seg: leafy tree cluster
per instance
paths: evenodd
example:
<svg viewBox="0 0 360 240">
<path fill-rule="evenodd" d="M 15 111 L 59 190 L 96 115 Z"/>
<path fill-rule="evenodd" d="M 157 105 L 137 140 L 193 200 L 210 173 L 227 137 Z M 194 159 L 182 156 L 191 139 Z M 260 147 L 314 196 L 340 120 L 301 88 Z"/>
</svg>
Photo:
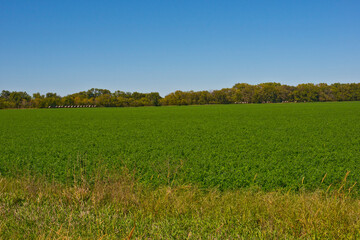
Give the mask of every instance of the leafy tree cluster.
<svg viewBox="0 0 360 240">
<path fill-rule="evenodd" d="M 224 88 L 220 90 L 208 91 L 175 91 L 162 98 L 158 92 L 145 93 L 116 91 L 112 92 L 106 89 L 100 89 L 94 88 L 62 97 L 54 93 L 47 93 L 43 95 L 36 93 L 31 96 L 25 92 L 9 91 L 3 90 L 0 95 L 0 108 L 43 108 L 59 106 L 93 105 L 107 107 L 124 107 L 174 105 L 215 104 L 246 103 L 264 103 L 297 102 L 354 101 L 360 101 L 360 83 L 345 83 L 347 84 L 336 83 L 329 85 L 325 83 L 315 84 L 310 83 L 293 86 L 285 85 L 270 82 L 256 85 L 252 85 L 244 83 L 237 83 L 231 88 Z"/>
<path fill-rule="evenodd" d="M 241 103 L 269 103 L 292 102 L 309 102 L 342 101 L 360 101 L 360 83 L 355 83 L 345 84 L 337 83 L 329 85 L 325 83 L 315 84 L 310 83 L 304 84 L 300 84 L 296 86 L 283 85 L 279 83 L 274 83 L 270 82 L 256 85 L 252 85 L 244 83 L 237 83 L 231 88 L 224 88 L 220 90 L 208 91 L 189 91 L 185 92 L 181 91 L 177 91 L 166 96 L 161 101 L 162 105 L 181 105 L 204 104 L 218 104 Z"/>
<path fill-rule="evenodd" d="M 3 90 L 0 95 L 0 108 L 43 108 L 61 106 L 66 106 L 93 105 L 107 107 L 118 107 L 141 106 L 156 106 L 160 105 L 161 96 L 156 92 L 147 93 L 114 91 L 114 93 L 106 89 L 100 89 L 94 88 L 87 91 L 76 93 L 62 97 L 54 93 L 46 93 L 44 96 L 39 93 L 35 93 L 32 97 L 25 92 L 11 92 Z"/>
</svg>

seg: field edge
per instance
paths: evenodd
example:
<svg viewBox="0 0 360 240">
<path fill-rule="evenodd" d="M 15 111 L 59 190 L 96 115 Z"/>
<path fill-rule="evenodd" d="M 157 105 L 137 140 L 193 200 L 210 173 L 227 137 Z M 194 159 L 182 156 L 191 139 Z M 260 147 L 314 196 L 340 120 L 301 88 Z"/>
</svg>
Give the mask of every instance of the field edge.
<svg viewBox="0 0 360 240">
<path fill-rule="evenodd" d="M 300 238 L 347 239 L 360 237 L 360 199 L 351 195 L 351 189 L 343 187 L 331 192 L 320 190 L 313 192 L 304 191 L 296 192 L 265 192 L 258 189 L 251 189 L 219 191 L 215 189 L 200 189 L 195 186 L 164 186 L 156 188 L 149 188 L 139 183 L 129 174 L 123 174 L 116 177 L 98 180 L 91 186 L 84 181 L 69 185 L 45 181 L 41 178 L 27 177 L 12 178 L 0 176 L 0 238 L 6 239 L 31 238 L 41 239 L 58 238 L 100 238 L 104 239 L 127 238 L 139 239 L 146 238 L 184 239 L 215 238 L 221 239 L 236 238 L 277 238 L 296 239 Z"/>
</svg>

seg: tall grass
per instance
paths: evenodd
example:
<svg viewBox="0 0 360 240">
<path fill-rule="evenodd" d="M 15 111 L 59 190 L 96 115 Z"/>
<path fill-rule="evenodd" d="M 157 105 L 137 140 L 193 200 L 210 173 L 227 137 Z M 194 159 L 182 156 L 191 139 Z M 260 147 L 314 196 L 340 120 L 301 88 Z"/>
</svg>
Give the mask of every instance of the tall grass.
<svg viewBox="0 0 360 240">
<path fill-rule="evenodd" d="M 327 191 L 267 192 L 256 189 L 219 191 L 215 189 L 199 189 L 195 186 L 186 185 L 152 188 L 138 183 L 130 173 L 125 171 L 122 175 L 98 178 L 91 185 L 84 180 L 69 185 L 46 181 L 38 177 L 6 178 L 0 176 L 0 239 L 76 239 L 80 238 L 103 239 L 212 239 L 300 239 L 356 239 L 360 237 L 360 199 L 351 195 L 352 186 L 346 185 L 346 176 L 341 187 Z"/>
</svg>

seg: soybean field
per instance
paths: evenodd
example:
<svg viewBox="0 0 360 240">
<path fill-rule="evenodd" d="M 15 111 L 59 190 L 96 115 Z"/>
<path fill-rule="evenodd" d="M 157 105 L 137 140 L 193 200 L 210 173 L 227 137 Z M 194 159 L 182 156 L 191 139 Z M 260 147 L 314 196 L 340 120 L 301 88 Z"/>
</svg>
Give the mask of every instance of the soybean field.
<svg viewBox="0 0 360 240">
<path fill-rule="evenodd" d="M 152 186 L 190 184 L 201 188 L 216 187 L 220 189 L 237 189 L 257 186 L 265 190 L 286 189 L 298 190 L 303 187 L 307 189 L 327 188 L 331 184 L 340 184 L 348 172 L 347 182 L 354 183 L 360 180 L 360 102 L 332 102 L 327 103 L 246 104 L 230 105 L 181 106 L 161 107 L 68 109 L 34 109 L 4 110 L 0 111 L 0 174 L 4 176 L 19 176 L 29 174 L 42 176 L 47 179 L 66 183 L 71 182 L 80 174 L 90 182 L 97 175 L 113 174 L 127 169 L 142 183 Z"/>
</svg>

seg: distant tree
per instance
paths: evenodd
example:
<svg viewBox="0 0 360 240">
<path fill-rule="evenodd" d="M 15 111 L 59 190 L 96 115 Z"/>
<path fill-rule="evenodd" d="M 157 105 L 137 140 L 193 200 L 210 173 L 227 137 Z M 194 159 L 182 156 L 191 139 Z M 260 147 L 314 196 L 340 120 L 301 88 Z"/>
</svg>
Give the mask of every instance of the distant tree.
<svg viewBox="0 0 360 240">
<path fill-rule="evenodd" d="M 133 92 L 131 96 L 133 99 L 138 100 L 145 97 L 145 94 L 137 92 Z"/>
<path fill-rule="evenodd" d="M 94 98 L 107 94 L 111 94 L 110 90 L 104 89 L 93 88 L 87 91 L 87 97 L 90 98 Z"/>
<path fill-rule="evenodd" d="M 271 103 L 279 102 L 281 101 L 280 92 L 281 88 L 278 88 L 282 85 L 278 83 L 274 83 L 268 82 L 270 83 L 263 83 L 258 85 L 257 87 L 256 98 L 257 102 L 261 103 L 262 102 L 273 102 Z"/>
<path fill-rule="evenodd" d="M 6 90 L 3 90 L 1 93 L 0 97 L 5 99 L 8 100 L 10 96 L 11 92 Z"/>
<path fill-rule="evenodd" d="M 253 103 L 258 101 L 255 98 L 255 94 L 257 90 L 257 87 L 254 85 L 252 85 L 244 83 L 237 83 L 239 84 L 235 84 L 233 88 L 235 89 L 236 101 L 241 102 L 246 102 Z"/>
<path fill-rule="evenodd" d="M 212 95 L 214 100 L 213 101 L 212 103 L 216 103 L 225 104 L 231 103 L 230 102 L 225 91 L 223 90 L 215 90 L 211 92 Z"/>
<path fill-rule="evenodd" d="M 113 93 L 106 89 L 93 88 L 87 91 L 83 91 L 62 97 L 54 93 L 49 92 L 44 95 L 35 92 L 32 97 L 25 92 L 10 91 L 4 90 L 0 93 L 0 108 L 26 108 L 30 107 L 41 108 L 50 106 L 67 105 L 95 105 L 109 107 L 148 106 L 171 105 L 215 104 L 226 104 L 238 102 L 257 103 L 267 102 L 300 101 L 312 102 L 317 101 L 360 101 L 360 83 L 352 83 L 348 84 L 336 83 L 329 85 L 325 83 L 316 84 L 308 83 L 295 86 L 282 85 L 279 83 L 269 82 L 256 85 L 252 85 L 244 83 L 237 83 L 231 88 L 224 88 L 220 90 L 206 91 L 176 91 L 167 95 L 163 99 L 158 92 L 145 93 L 135 92 L 125 92 L 118 90 Z"/>
<path fill-rule="evenodd" d="M 308 84 L 300 84 L 296 86 L 296 88 L 293 93 L 294 95 L 294 100 L 297 101 L 303 101 L 310 102 L 319 101 L 319 92 L 317 86 L 311 83 L 306 83 Z"/>
<path fill-rule="evenodd" d="M 30 103 L 31 97 L 25 92 L 19 92 L 13 91 L 12 93 L 11 91 L 8 97 L 8 100 L 13 103 L 14 103 L 15 107 L 19 108 L 20 107 L 27 107 L 28 103 L 29 101 Z"/>
<path fill-rule="evenodd" d="M 161 97 L 159 93 L 157 92 L 152 92 L 148 94 L 147 93 L 146 97 L 153 106 L 159 106 L 160 104 Z"/>
</svg>

